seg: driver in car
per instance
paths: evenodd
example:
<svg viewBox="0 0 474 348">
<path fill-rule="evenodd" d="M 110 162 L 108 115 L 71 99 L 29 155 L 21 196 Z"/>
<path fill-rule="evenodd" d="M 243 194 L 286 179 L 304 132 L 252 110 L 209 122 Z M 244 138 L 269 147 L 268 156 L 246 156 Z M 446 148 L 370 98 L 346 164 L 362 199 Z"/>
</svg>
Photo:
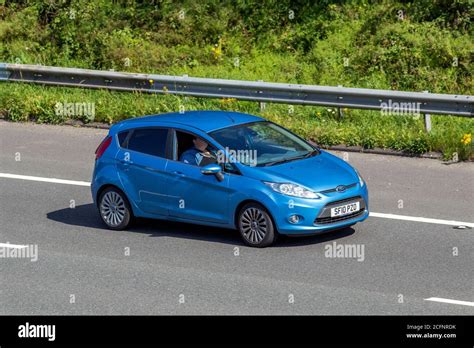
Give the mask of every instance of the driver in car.
<svg viewBox="0 0 474 348">
<path fill-rule="evenodd" d="M 201 167 L 212 163 L 216 163 L 217 161 L 216 157 L 207 149 L 208 143 L 201 138 L 195 137 L 193 141 L 194 146 L 190 148 L 182 153 L 179 159 L 182 162 L 193 165 L 201 166 Z"/>
</svg>

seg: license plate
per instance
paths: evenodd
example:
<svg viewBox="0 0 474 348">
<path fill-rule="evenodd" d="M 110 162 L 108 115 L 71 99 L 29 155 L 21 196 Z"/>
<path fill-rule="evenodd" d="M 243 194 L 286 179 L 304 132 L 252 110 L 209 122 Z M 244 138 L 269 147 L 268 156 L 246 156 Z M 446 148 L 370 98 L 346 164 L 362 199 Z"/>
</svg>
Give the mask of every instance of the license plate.
<svg viewBox="0 0 474 348">
<path fill-rule="evenodd" d="M 331 217 L 334 217 L 347 215 L 356 212 L 360 209 L 360 202 L 353 202 L 355 203 L 351 203 L 331 208 Z"/>
</svg>

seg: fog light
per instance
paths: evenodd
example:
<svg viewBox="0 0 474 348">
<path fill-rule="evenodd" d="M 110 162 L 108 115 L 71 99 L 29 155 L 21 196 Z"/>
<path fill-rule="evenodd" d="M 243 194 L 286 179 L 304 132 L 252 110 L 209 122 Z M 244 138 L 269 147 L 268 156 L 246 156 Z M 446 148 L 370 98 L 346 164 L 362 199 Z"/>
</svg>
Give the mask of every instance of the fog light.
<svg viewBox="0 0 474 348">
<path fill-rule="evenodd" d="M 298 215 L 292 215 L 288 217 L 288 221 L 292 224 L 296 224 L 300 222 L 302 219 L 302 217 Z"/>
</svg>

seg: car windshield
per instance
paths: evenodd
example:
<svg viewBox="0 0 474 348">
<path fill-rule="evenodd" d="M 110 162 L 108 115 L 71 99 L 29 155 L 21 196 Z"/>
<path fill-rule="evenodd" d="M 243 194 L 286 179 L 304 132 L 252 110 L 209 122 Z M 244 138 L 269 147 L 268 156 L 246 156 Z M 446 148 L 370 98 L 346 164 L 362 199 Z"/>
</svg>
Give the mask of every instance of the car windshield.
<svg viewBox="0 0 474 348">
<path fill-rule="evenodd" d="M 319 153 L 319 151 L 302 139 L 283 128 L 271 122 L 256 122 L 249 124 L 234 126 L 211 132 L 210 135 L 226 149 L 234 158 L 234 160 L 249 166 L 269 166 L 315 155 Z"/>
</svg>

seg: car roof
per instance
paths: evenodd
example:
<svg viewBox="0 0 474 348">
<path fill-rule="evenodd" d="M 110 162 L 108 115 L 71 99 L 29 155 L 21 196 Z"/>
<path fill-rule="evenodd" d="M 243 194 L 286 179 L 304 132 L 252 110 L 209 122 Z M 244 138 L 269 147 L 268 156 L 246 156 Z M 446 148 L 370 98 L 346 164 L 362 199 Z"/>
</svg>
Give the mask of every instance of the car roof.
<svg viewBox="0 0 474 348">
<path fill-rule="evenodd" d="M 120 128 L 130 128 L 141 126 L 152 126 L 164 123 L 169 127 L 173 124 L 190 126 L 207 133 L 220 129 L 236 125 L 260 121 L 265 121 L 265 119 L 260 117 L 243 113 L 226 111 L 186 111 L 182 113 L 171 113 L 152 115 L 129 119 L 115 124 Z"/>
</svg>

